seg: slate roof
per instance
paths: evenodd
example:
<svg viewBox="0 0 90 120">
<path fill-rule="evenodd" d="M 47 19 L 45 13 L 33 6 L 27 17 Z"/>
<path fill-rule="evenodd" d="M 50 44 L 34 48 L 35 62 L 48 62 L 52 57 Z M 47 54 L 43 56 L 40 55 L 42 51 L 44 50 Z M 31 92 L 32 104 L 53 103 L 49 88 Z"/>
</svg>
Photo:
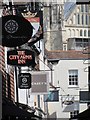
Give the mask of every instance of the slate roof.
<svg viewBox="0 0 90 120">
<path fill-rule="evenodd" d="M 69 50 L 65 51 L 61 50 L 51 51 L 47 51 L 46 49 L 45 54 L 46 52 L 46 56 L 48 60 L 51 59 L 55 59 L 60 60 L 61 59 L 66 60 L 67 59 L 68 60 L 70 59 L 75 60 L 73 59 L 78 60 L 86 60 L 90 59 L 90 52 L 88 50 L 82 51 Z"/>
</svg>

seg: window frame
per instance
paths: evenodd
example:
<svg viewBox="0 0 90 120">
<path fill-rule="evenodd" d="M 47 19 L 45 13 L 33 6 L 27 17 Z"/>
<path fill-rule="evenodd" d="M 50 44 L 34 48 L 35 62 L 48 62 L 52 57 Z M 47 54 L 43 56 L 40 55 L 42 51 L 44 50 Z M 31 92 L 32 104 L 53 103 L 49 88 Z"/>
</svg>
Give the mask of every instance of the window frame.
<svg viewBox="0 0 90 120">
<path fill-rule="evenodd" d="M 83 36 L 83 32 L 84 31 L 80 30 L 80 36 Z"/>
<path fill-rule="evenodd" d="M 81 5 L 81 12 L 84 12 L 84 5 Z"/>
<path fill-rule="evenodd" d="M 68 86 L 71 87 L 78 87 L 79 83 L 78 82 L 78 69 L 72 69 L 68 70 Z"/>
<path fill-rule="evenodd" d="M 77 17 L 77 23 L 79 26 L 80 22 L 80 14 L 78 14 Z"/>
<path fill-rule="evenodd" d="M 88 37 L 90 37 L 90 30 L 88 30 Z"/>
<path fill-rule="evenodd" d="M 85 24 L 88 25 L 88 15 L 86 13 L 85 18 Z"/>
<path fill-rule="evenodd" d="M 84 31 L 84 35 L 86 38 L 87 34 L 87 31 L 85 29 Z"/>
<path fill-rule="evenodd" d="M 75 110 L 74 112 L 70 112 L 70 118 L 72 118 L 78 115 L 79 114 L 79 110 Z"/>
<path fill-rule="evenodd" d="M 82 17 L 81 21 L 82 19 L 82 25 L 84 25 L 84 16 L 83 13 L 81 17 Z"/>
</svg>

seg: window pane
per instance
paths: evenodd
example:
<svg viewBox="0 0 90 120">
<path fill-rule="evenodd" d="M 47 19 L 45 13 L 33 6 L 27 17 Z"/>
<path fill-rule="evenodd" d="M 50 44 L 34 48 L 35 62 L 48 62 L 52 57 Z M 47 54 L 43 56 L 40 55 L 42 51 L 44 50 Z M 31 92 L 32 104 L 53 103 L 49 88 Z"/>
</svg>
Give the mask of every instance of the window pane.
<svg viewBox="0 0 90 120">
<path fill-rule="evenodd" d="M 88 16 L 86 15 L 85 21 L 86 19 L 86 25 L 88 25 Z"/>
<path fill-rule="evenodd" d="M 84 12 L 84 7 L 85 6 L 81 5 L 81 12 Z"/>
<path fill-rule="evenodd" d="M 80 15 L 78 13 L 78 24 L 80 24 Z"/>
<path fill-rule="evenodd" d="M 82 30 L 80 30 L 80 36 L 82 36 Z"/>
<path fill-rule="evenodd" d="M 69 70 L 69 85 L 78 85 L 78 70 Z"/>
<path fill-rule="evenodd" d="M 85 12 L 88 12 L 88 8 L 89 9 L 87 4 L 86 6 L 85 4 Z"/>
<path fill-rule="evenodd" d="M 90 37 L 90 29 L 88 32 L 88 36 Z"/>
<path fill-rule="evenodd" d="M 84 30 L 84 36 L 86 36 L 86 30 Z"/>
<path fill-rule="evenodd" d="M 70 118 L 72 118 L 79 114 L 79 110 L 77 110 L 73 112 L 70 112 Z M 75 118 L 75 120 L 76 120 L 76 119 Z"/>
<path fill-rule="evenodd" d="M 90 24 L 90 15 L 89 17 L 89 26 Z"/>
<path fill-rule="evenodd" d="M 82 14 L 82 24 L 84 24 L 84 16 Z"/>
</svg>

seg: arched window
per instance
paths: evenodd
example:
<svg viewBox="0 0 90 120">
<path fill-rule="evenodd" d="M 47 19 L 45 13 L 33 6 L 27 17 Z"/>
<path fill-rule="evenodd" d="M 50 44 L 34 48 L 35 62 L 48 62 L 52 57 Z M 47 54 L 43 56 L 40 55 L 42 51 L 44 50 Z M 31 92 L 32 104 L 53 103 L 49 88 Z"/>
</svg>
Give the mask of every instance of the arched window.
<svg viewBox="0 0 90 120">
<path fill-rule="evenodd" d="M 84 30 L 84 36 L 86 36 L 86 30 Z"/>
<path fill-rule="evenodd" d="M 85 6 L 85 12 L 88 12 L 88 8 L 89 10 L 87 3 Z"/>
<path fill-rule="evenodd" d="M 81 5 L 81 12 L 84 12 L 84 7 L 85 6 Z"/>
<path fill-rule="evenodd" d="M 82 26 L 84 23 L 84 15 L 82 15 Z"/>
<path fill-rule="evenodd" d="M 88 25 L 88 15 L 86 15 L 85 18 L 86 21 L 86 25 Z"/>
<path fill-rule="evenodd" d="M 88 30 L 88 37 L 90 37 L 90 30 Z"/>
<path fill-rule="evenodd" d="M 80 30 L 80 36 L 82 36 L 82 30 Z"/>
<path fill-rule="evenodd" d="M 80 14 L 78 14 L 78 22 L 76 23 L 80 24 Z"/>
</svg>

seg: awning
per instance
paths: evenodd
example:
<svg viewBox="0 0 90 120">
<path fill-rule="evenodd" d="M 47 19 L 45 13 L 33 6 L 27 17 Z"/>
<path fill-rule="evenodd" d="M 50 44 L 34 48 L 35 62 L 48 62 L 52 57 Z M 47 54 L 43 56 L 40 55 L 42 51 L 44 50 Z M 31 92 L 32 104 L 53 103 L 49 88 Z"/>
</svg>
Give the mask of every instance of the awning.
<svg viewBox="0 0 90 120">
<path fill-rule="evenodd" d="M 84 120 L 90 120 L 90 108 L 86 110 L 81 113 L 80 112 L 77 116 L 76 115 L 73 119 Z M 72 120 L 72 119 L 71 119 L 71 120 Z"/>
<path fill-rule="evenodd" d="M 26 119 L 25 120 L 29 119 L 32 120 L 32 118 L 39 118 L 39 116 L 34 115 L 34 112 L 30 113 L 30 112 L 23 110 L 25 109 L 20 108 L 15 104 L 14 103 L 9 101 L 5 101 L 4 103 L 3 101 L 2 110 L 2 115 L 4 120 L 6 116 L 7 119 L 7 117 L 12 118 L 17 118 L 22 120 Z M 10 118 L 10 120 L 11 120 L 11 119 Z"/>
</svg>

